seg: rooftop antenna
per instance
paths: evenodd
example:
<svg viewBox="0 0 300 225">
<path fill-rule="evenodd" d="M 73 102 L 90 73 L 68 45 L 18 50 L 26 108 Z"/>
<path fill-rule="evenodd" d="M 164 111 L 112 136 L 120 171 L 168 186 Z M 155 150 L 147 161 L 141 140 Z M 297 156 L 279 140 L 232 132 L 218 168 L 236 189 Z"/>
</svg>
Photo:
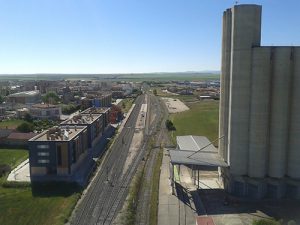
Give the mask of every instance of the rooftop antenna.
<svg viewBox="0 0 300 225">
<path fill-rule="evenodd" d="M 238 5 L 239 3 L 239 1 L 235 1 L 235 5 Z"/>
</svg>

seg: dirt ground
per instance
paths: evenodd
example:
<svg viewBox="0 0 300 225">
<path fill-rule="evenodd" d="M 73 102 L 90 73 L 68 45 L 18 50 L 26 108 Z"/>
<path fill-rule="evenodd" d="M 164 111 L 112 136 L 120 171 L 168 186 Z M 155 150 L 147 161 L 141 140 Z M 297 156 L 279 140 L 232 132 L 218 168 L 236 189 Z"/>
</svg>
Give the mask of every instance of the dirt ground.
<svg viewBox="0 0 300 225">
<path fill-rule="evenodd" d="M 190 109 L 183 103 L 183 102 L 178 99 L 171 98 L 167 98 L 163 97 L 162 99 L 166 105 L 168 109 L 169 113 L 176 113 L 186 111 Z"/>
</svg>

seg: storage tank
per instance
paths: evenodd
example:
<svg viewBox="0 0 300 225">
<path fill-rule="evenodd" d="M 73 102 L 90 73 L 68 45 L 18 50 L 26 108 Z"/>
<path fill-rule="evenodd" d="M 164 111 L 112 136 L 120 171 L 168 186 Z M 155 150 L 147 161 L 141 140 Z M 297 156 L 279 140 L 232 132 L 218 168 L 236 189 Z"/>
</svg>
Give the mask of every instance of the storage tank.
<svg viewBox="0 0 300 225">
<path fill-rule="evenodd" d="M 230 67 L 231 45 L 231 25 L 232 27 L 231 18 L 231 9 L 227 9 L 223 15 L 223 24 L 222 47 L 222 53 L 221 84 L 220 93 L 221 91 L 219 118 L 219 154 L 223 157 L 225 161 L 228 161 L 227 147 L 228 129 L 228 113 L 229 95 L 230 73 Z"/>
<path fill-rule="evenodd" d="M 267 171 L 267 163 L 269 140 L 269 110 L 270 85 L 271 80 L 270 77 L 270 55 L 271 51 L 270 47 L 259 47 L 253 49 L 252 66 L 251 104 L 250 119 L 249 142 L 249 152 L 248 175 L 251 177 L 262 178 L 266 175 Z"/>
<path fill-rule="evenodd" d="M 269 164 L 269 176 L 276 178 L 281 178 L 285 176 L 287 164 L 286 164 L 288 145 L 288 135 L 289 131 L 288 127 L 289 113 L 289 97 L 291 77 L 291 62 L 290 58 L 291 54 L 291 47 L 275 47 L 272 56 L 272 72 L 273 70 L 272 79 L 271 108 L 270 133 L 270 141 Z"/>
<path fill-rule="evenodd" d="M 250 112 L 251 88 L 251 72 L 252 46 L 260 46 L 261 30 L 261 6 L 255 5 L 237 5 L 232 8 L 232 21 L 231 72 L 230 83 L 229 112 L 229 117 L 228 148 L 230 152 L 230 170 L 233 175 L 247 175 L 248 169 L 249 128 Z"/>
<path fill-rule="evenodd" d="M 299 179 L 300 177 L 300 120 L 300 47 L 295 47 L 297 48 L 293 48 L 292 61 L 293 72 L 292 81 L 291 107 L 290 120 L 289 145 L 288 160 L 288 175 L 292 178 Z"/>
</svg>

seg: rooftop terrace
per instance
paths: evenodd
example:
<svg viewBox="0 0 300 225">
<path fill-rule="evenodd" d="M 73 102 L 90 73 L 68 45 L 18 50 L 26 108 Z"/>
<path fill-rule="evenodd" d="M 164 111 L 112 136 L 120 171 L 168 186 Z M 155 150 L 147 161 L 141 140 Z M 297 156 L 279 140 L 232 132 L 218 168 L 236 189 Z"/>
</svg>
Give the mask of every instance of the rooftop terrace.
<svg viewBox="0 0 300 225">
<path fill-rule="evenodd" d="M 96 107 L 92 107 L 90 108 L 89 108 L 85 110 L 82 112 L 80 113 L 85 114 L 90 114 L 88 113 L 97 114 L 102 114 L 108 111 L 110 108 L 106 107 L 94 108 Z"/>
<path fill-rule="evenodd" d="M 70 119 L 64 121 L 60 124 L 68 124 L 72 125 L 81 124 L 91 124 L 99 118 L 103 116 L 102 115 L 96 114 L 79 114 L 74 116 Z"/>
<path fill-rule="evenodd" d="M 86 126 L 77 126 L 61 125 L 59 126 L 53 127 L 48 130 L 45 131 L 29 140 L 30 141 L 70 141 L 80 133 L 86 129 Z"/>
</svg>

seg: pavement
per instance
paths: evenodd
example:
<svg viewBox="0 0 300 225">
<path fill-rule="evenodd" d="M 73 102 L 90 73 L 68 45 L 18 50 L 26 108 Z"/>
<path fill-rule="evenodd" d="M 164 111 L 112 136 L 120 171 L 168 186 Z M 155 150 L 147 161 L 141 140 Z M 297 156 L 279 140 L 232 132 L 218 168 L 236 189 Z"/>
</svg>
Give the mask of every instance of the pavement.
<svg viewBox="0 0 300 225">
<path fill-rule="evenodd" d="M 195 225 L 196 221 L 196 217 L 199 215 L 204 215 L 205 211 L 196 190 L 196 187 L 193 183 L 188 171 L 185 167 L 181 167 L 180 172 L 177 169 L 177 174 L 175 174 L 175 178 L 178 182 L 175 188 L 175 195 L 172 195 L 172 191 L 170 179 L 170 172 L 169 165 L 170 159 L 167 150 L 164 150 L 164 152 L 161 169 L 159 191 L 158 219 L 158 225 L 171 225 L 176 224 Z"/>
<path fill-rule="evenodd" d="M 30 182 L 30 174 L 29 163 L 29 159 L 27 159 L 20 164 L 13 170 L 12 170 L 8 176 L 7 181 L 11 181 L 26 182 Z"/>
</svg>

